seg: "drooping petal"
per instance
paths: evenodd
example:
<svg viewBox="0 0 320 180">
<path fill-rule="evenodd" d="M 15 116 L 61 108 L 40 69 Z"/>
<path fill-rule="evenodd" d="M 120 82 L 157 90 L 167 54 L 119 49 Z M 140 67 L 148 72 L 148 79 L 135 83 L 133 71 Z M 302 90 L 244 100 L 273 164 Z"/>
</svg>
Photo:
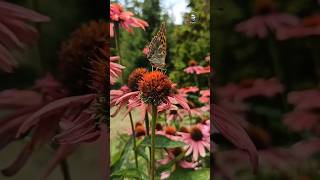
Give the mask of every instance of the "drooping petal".
<svg viewBox="0 0 320 180">
<path fill-rule="evenodd" d="M 3 1 L 0 1 L 0 15 L 3 16 L 19 19 L 28 20 L 34 22 L 46 22 L 50 20 L 50 18 L 46 16 L 40 14 L 36 12 L 25 8 L 14 4 Z"/>
<path fill-rule="evenodd" d="M 57 111 L 62 109 L 66 107 L 66 106 L 78 104 L 85 104 L 91 101 L 96 96 L 93 94 L 87 94 L 89 95 L 75 96 L 69 97 L 60 99 L 52 102 L 48 104 L 36 112 L 24 122 L 24 123 L 19 129 L 17 135 L 18 136 L 23 133 L 27 131 L 30 127 L 34 126 L 40 119 L 41 116 L 46 115 L 50 113 L 56 113 Z"/>
<path fill-rule="evenodd" d="M 211 107 L 213 110 L 213 123 L 210 124 L 213 125 L 219 130 L 221 134 L 235 145 L 235 146 L 249 154 L 250 159 L 254 173 L 258 172 L 257 171 L 259 162 L 257 149 L 245 131 L 234 119 L 234 117 L 227 114 L 219 107 L 215 105 L 212 104 Z"/>
</svg>

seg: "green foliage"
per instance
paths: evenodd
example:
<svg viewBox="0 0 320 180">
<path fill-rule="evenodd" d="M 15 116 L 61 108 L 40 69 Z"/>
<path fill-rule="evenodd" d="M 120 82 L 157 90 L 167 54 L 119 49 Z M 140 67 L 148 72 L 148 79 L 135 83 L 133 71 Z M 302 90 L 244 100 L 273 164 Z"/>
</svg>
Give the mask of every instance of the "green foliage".
<svg viewBox="0 0 320 180">
<path fill-rule="evenodd" d="M 150 23 L 145 32 L 140 29 L 135 29 L 133 33 L 129 33 L 121 30 L 121 53 L 123 65 L 126 66 L 124 74 L 125 81 L 132 70 L 138 67 L 150 67 L 149 63 L 142 53 L 143 49 L 152 38 L 158 30 L 161 22 L 166 20 L 167 24 L 167 41 L 168 45 L 166 61 L 168 73 L 170 71 L 170 78 L 174 81 L 182 85 L 186 82 L 193 80 L 193 76 L 187 76 L 183 70 L 187 65 L 189 60 L 193 59 L 198 61 L 201 65 L 205 65 L 202 61 L 208 54 L 210 45 L 209 40 L 210 36 L 209 29 L 209 16 L 208 1 L 190 1 L 189 6 L 191 10 L 197 12 L 198 19 L 198 23 L 194 24 L 190 24 L 174 25 L 171 18 L 165 12 L 161 12 L 159 2 L 159 0 L 153 0 L 149 1 L 145 1 L 142 3 L 138 1 L 130 1 L 131 6 L 128 6 L 127 9 L 133 11 L 137 17 L 138 17 Z"/>
<path fill-rule="evenodd" d="M 111 179 L 115 180 L 116 179 L 120 179 L 131 178 L 129 179 L 133 178 L 143 180 L 148 180 L 148 176 L 143 172 L 139 169 L 133 168 L 129 168 L 131 169 L 126 169 L 119 171 L 116 172 L 111 175 Z"/>
<path fill-rule="evenodd" d="M 179 179 L 188 180 L 208 180 L 208 177 L 210 177 L 210 170 L 209 168 L 205 168 L 198 170 L 189 170 L 185 169 L 177 168 L 171 175 L 168 180 L 181 180 Z"/>
<path fill-rule="evenodd" d="M 156 135 L 155 139 L 156 143 L 155 146 L 157 148 L 172 148 L 181 147 L 185 145 L 183 142 L 177 141 L 173 141 L 166 137 L 161 135 Z M 144 146 L 151 147 L 151 138 L 148 136 L 147 135 L 141 143 L 141 146 Z"/>
<path fill-rule="evenodd" d="M 181 153 L 181 154 L 176 157 L 176 158 L 172 160 L 168 163 L 164 165 L 162 165 L 157 168 L 157 172 L 159 173 L 164 172 L 168 170 L 170 170 L 170 168 L 182 159 L 185 155 L 185 153 Z"/>
<path fill-rule="evenodd" d="M 128 157 L 130 153 L 132 150 L 133 143 L 133 139 L 134 138 L 130 137 L 125 145 L 121 151 L 115 155 L 113 156 L 111 164 L 111 172 L 116 172 L 120 170 L 123 166 L 124 164 L 128 159 Z"/>
</svg>

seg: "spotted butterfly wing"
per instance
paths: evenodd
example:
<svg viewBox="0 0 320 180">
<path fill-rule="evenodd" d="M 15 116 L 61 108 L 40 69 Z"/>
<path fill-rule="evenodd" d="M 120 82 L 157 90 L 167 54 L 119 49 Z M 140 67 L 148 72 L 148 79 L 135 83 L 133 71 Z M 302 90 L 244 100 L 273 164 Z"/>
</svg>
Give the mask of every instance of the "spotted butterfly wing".
<svg viewBox="0 0 320 180">
<path fill-rule="evenodd" d="M 147 52 L 146 54 L 147 58 L 153 67 L 160 68 L 160 69 L 165 67 L 165 59 L 167 54 L 166 50 L 167 46 L 166 41 L 166 24 L 164 23 L 162 23 L 160 27 L 160 29 L 157 33 L 152 39 L 150 43 L 146 47 L 148 51 Z"/>
</svg>

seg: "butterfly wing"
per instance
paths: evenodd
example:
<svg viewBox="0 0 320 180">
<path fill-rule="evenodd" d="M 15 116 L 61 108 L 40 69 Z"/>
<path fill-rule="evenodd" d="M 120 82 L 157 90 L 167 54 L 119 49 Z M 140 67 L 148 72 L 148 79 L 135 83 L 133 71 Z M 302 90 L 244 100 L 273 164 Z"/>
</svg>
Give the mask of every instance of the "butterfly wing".
<svg viewBox="0 0 320 180">
<path fill-rule="evenodd" d="M 167 52 L 166 51 L 167 46 L 166 41 L 166 27 L 165 23 L 162 23 L 160 29 L 157 34 L 153 38 L 147 47 L 148 49 L 147 58 L 153 66 L 163 68 L 165 65 L 165 60 Z"/>
</svg>

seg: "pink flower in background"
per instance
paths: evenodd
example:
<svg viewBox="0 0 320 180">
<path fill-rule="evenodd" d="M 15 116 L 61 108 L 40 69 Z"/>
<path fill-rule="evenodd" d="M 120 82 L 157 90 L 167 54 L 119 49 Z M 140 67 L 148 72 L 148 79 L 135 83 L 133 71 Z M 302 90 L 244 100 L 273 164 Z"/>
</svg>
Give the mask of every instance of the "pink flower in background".
<svg viewBox="0 0 320 180">
<path fill-rule="evenodd" d="M 280 31 L 285 28 L 291 28 L 296 26 L 300 24 L 300 20 L 299 18 L 289 14 L 284 13 L 272 12 L 268 14 L 257 15 L 251 18 L 236 25 L 235 29 L 236 31 L 244 34 L 248 37 L 252 37 L 265 38 L 268 36 L 270 31 L 277 34 Z"/>
<path fill-rule="evenodd" d="M 114 23 L 110 23 L 109 27 L 110 29 L 110 37 L 113 38 L 114 36 Z"/>
<path fill-rule="evenodd" d="M 294 105 L 295 105 L 295 109 L 300 110 L 307 110 L 320 108 L 320 103 L 319 105 L 320 99 L 320 89 L 308 89 L 310 90 L 296 91 L 290 92 L 288 95 L 288 102 Z"/>
<path fill-rule="evenodd" d="M 184 69 L 184 73 L 185 72 L 189 74 L 199 74 L 197 75 L 202 74 L 210 73 L 210 69 L 209 65 L 208 67 L 205 67 L 196 65 L 194 66 L 190 66 Z"/>
<path fill-rule="evenodd" d="M 316 130 L 314 131 L 320 130 L 320 124 L 319 122 L 320 118 L 319 114 L 311 113 L 313 112 L 303 111 L 295 111 L 288 113 L 284 116 L 283 121 L 284 124 L 292 130 L 298 132 L 309 130 Z"/>
<path fill-rule="evenodd" d="M 167 150 L 168 155 L 165 158 L 158 161 L 161 165 L 165 165 L 169 163 L 169 162 L 173 160 L 182 153 L 183 150 L 180 148 L 174 148 L 176 149 L 171 149 Z M 180 160 L 176 163 L 180 166 L 179 167 L 186 169 L 194 169 L 200 164 L 197 162 L 190 162 L 183 159 L 181 160 Z M 159 179 L 163 180 L 169 178 L 171 173 L 170 171 L 166 171 L 161 173 L 161 178 Z"/>
<path fill-rule="evenodd" d="M 116 80 L 118 79 L 122 72 L 122 71 L 125 67 L 119 64 L 115 63 L 117 61 L 120 59 L 118 56 L 112 56 L 114 57 L 110 57 L 110 83 L 111 85 L 115 84 Z"/>
<path fill-rule="evenodd" d="M 177 131 L 175 127 L 176 126 L 172 126 L 168 125 L 169 126 L 165 126 L 163 129 L 163 130 L 156 131 L 156 134 L 165 136 L 170 139 L 174 141 L 178 141 L 182 138 L 179 136 L 178 137 Z"/>
<path fill-rule="evenodd" d="M 260 79 L 244 80 L 242 81 L 238 84 L 231 83 L 226 86 L 217 88 L 216 92 L 217 92 L 218 97 L 227 99 L 232 100 L 242 101 L 248 98 L 257 96 L 272 97 L 284 91 L 284 87 L 283 86 L 277 79 L 273 78 L 265 80 L 266 79 Z"/>
<path fill-rule="evenodd" d="M 316 14 L 309 17 L 304 18 L 302 23 L 294 27 L 280 29 L 278 33 L 277 34 L 277 38 L 280 40 L 286 40 L 292 38 L 301 38 L 309 36 L 320 35 L 320 14 Z"/>
<path fill-rule="evenodd" d="M 149 52 L 149 49 L 150 48 L 146 47 L 143 49 L 143 53 L 146 57 Z"/>
<path fill-rule="evenodd" d="M 39 36 L 37 31 L 34 27 L 29 24 L 29 22 L 33 22 L 37 23 L 42 22 L 46 22 L 50 20 L 49 18 L 33 11 L 25 8 L 8 2 L 0 1 L 0 17 L 1 15 L 0 24 L 0 32 L 1 36 L 0 43 L 0 70 L 7 72 L 12 72 L 14 67 L 15 69 L 18 65 L 13 55 L 9 52 L 12 50 L 20 50 L 26 47 L 24 45 L 31 45 L 35 43 Z"/>
<path fill-rule="evenodd" d="M 114 3 L 110 5 L 110 19 L 114 22 L 119 22 L 123 28 L 129 32 L 133 32 L 132 28 L 130 27 L 137 27 L 142 29 L 144 30 L 146 29 L 144 28 L 149 26 L 147 22 L 142 20 L 138 18 L 133 17 L 134 15 L 133 13 L 129 11 L 125 11 L 121 4 L 118 4 Z"/>
<path fill-rule="evenodd" d="M 182 121 L 184 116 L 185 116 L 183 112 L 181 112 L 177 106 L 173 105 L 170 108 L 170 109 L 166 115 L 166 118 L 167 122 L 174 121 L 174 120 L 178 120 Z M 160 110 L 161 112 L 161 109 Z"/>
<path fill-rule="evenodd" d="M 191 87 L 186 87 L 178 89 L 178 93 L 185 97 L 186 97 L 188 93 L 195 93 L 199 91 L 199 88 L 196 86 L 189 86 Z"/>
<path fill-rule="evenodd" d="M 206 66 L 202 68 L 198 73 L 199 74 L 209 74 L 211 72 L 210 67 L 211 66 Z"/>
<path fill-rule="evenodd" d="M 320 97 L 320 90 L 318 89 L 308 89 L 310 90 L 296 91 L 290 92 L 288 95 L 288 101 L 289 103 L 294 105 L 295 106 L 293 111 L 288 113 L 284 115 L 283 123 L 288 126 L 291 130 L 299 132 L 309 130 L 311 130 L 316 133 L 320 133 L 320 112 L 319 114 L 318 110 L 320 107 L 319 103 Z"/>
<path fill-rule="evenodd" d="M 182 136 L 183 143 L 184 142 L 187 144 L 186 149 L 187 149 L 186 156 L 190 155 L 192 152 L 192 159 L 193 161 L 197 161 L 199 157 L 199 154 L 201 157 L 205 157 L 206 153 L 205 149 L 208 149 L 206 150 L 210 151 L 210 134 L 207 130 L 207 128 L 203 128 L 201 124 L 196 124 L 198 125 L 193 126 L 190 131 L 189 133 L 181 132 L 178 133 Z"/>
<path fill-rule="evenodd" d="M 209 103 L 210 101 L 210 90 L 202 90 L 200 91 L 201 97 L 199 99 L 200 102 L 203 103 Z"/>
</svg>

